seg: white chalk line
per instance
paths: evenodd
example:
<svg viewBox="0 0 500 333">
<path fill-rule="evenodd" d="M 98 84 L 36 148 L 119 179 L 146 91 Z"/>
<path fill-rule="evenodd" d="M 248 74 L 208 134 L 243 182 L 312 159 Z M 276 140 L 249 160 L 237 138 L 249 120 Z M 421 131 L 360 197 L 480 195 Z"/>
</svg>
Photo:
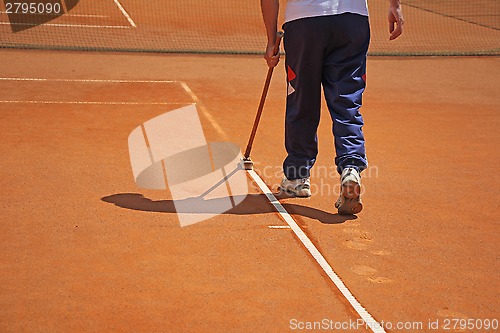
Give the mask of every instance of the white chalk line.
<svg viewBox="0 0 500 333">
<path fill-rule="evenodd" d="M 381 325 L 377 322 L 357 300 L 334 271 L 331 266 L 317 248 L 302 230 L 291 216 L 276 198 L 268 187 L 254 170 L 247 170 L 248 173 L 257 184 L 278 212 L 309 252 L 339 290 L 370 329 L 375 333 L 381 333 L 385 332 Z"/>
<path fill-rule="evenodd" d="M 211 125 L 224 140 L 229 141 L 229 138 L 225 132 L 215 120 L 204 105 L 189 87 L 185 82 L 183 82 L 179 81 L 178 83 L 183 87 L 186 92 L 193 100 L 205 117 L 210 123 Z"/>
<path fill-rule="evenodd" d="M 254 170 L 247 170 L 248 173 L 257 184 L 268 199 L 305 247 L 339 290 L 365 323 L 367 327 L 375 333 L 386 333 L 383 328 L 367 311 L 357 300 L 345 285 L 324 257 L 291 216 L 276 198 L 269 188 Z M 201 110 L 218 133 L 227 140 L 228 136 L 211 115 L 204 106 Z M 186 83 L 181 82 L 181 84 L 197 105 L 200 101 L 193 91 L 188 87 Z M 286 229 L 287 226 L 268 226 L 269 228 Z"/>
<path fill-rule="evenodd" d="M 30 100 L 0 100 L 0 103 L 8 104 L 6 103 L 15 104 L 65 104 L 88 105 L 190 105 L 195 103 L 166 102 L 110 102 L 88 101 L 52 101 Z"/>
<path fill-rule="evenodd" d="M 127 20 L 132 27 L 136 28 L 137 26 L 128 13 L 121 4 L 118 0 L 114 0 L 114 2 L 117 6 L 123 15 Z"/>
<path fill-rule="evenodd" d="M 0 81 L 18 81 L 49 82 L 51 81 L 56 82 L 73 82 L 96 83 L 174 83 L 178 84 L 178 81 L 168 80 L 138 80 L 116 79 L 69 79 L 47 78 L 43 78 L 9 77 L 0 77 Z"/>
<path fill-rule="evenodd" d="M 67 13 L 63 16 L 68 17 L 81 17 L 98 18 L 108 18 L 111 16 L 107 15 L 89 14 L 71 14 Z"/>
<path fill-rule="evenodd" d="M 171 80 L 132 80 L 110 79 L 63 79 L 53 78 L 55 79 L 45 78 L 7 77 L 0 77 L 0 81 L 35 82 L 67 82 L 90 83 L 124 83 L 128 84 L 135 83 L 171 84 L 173 83 L 180 84 L 180 82 Z M 183 102 L 185 103 L 177 102 L 134 102 L 112 101 L 107 102 L 97 101 L 62 101 L 32 100 L 0 100 L 0 103 L 23 104 L 21 103 L 30 104 L 64 104 L 87 105 L 187 105 L 196 104 L 196 102 Z"/>
</svg>

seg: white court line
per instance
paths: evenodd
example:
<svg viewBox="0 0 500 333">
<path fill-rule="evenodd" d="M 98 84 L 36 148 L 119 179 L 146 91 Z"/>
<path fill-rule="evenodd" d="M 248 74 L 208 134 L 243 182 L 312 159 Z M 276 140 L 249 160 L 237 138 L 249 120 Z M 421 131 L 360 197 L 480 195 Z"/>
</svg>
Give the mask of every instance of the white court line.
<svg viewBox="0 0 500 333">
<path fill-rule="evenodd" d="M 68 24 L 62 24 L 48 23 L 44 23 L 43 26 L 64 27 L 68 27 L 89 28 L 101 28 L 122 29 L 128 29 L 131 27 L 129 26 L 98 25 L 90 25 Z M 11 25 L 32 26 L 38 26 L 41 24 L 23 23 L 16 23 L 4 22 L 0 22 L 0 25 Z"/>
<path fill-rule="evenodd" d="M 99 18 L 109 18 L 109 16 L 107 15 L 88 14 L 64 14 L 65 17 L 82 17 Z"/>
<path fill-rule="evenodd" d="M 357 300 L 334 271 L 321 253 L 302 230 L 291 216 L 276 198 L 268 187 L 254 170 L 247 170 L 249 174 L 269 200 L 298 238 L 346 299 L 361 318 L 369 329 L 375 333 L 383 333 L 387 332 L 383 328 L 367 311 Z M 227 140 L 228 138 L 224 131 L 216 122 L 204 106 L 202 111 L 214 128 Z M 180 83 L 193 99 L 196 104 L 201 103 L 197 96 L 194 93 L 184 82 Z M 278 226 L 269 226 L 269 228 L 277 228 Z M 287 228 L 285 226 L 279 226 L 281 227 Z"/>
<path fill-rule="evenodd" d="M 50 101 L 28 100 L 0 100 L 0 103 L 7 104 L 7 103 L 14 104 L 66 104 L 89 105 L 187 105 L 196 104 L 196 102 L 188 102 L 184 103 L 174 102 L 108 102 L 86 101 Z M 5 77 L 0 77 L 0 81 L 37 82 L 68 82 L 91 83 L 162 83 L 160 84 L 169 83 L 174 83 L 179 84 L 179 81 L 165 80 L 128 80 L 96 79 L 60 79 L 38 78 Z"/>
<path fill-rule="evenodd" d="M 190 96 L 203 114 L 208 120 L 211 124 L 212 126 L 217 132 L 224 140 L 229 141 L 229 139 L 226 133 L 225 132 L 219 125 L 208 111 L 201 101 L 199 99 L 189 87 L 185 82 L 183 82 L 179 81 L 179 83 Z"/>
<path fill-rule="evenodd" d="M 119 1 L 118 0 L 114 0 L 115 3 L 121 12 L 125 17 L 128 21 L 131 26 L 135 28 L 136 27 L 137 27 L 135 23 L 127 12 L 123 7 Z"/>
<path fill-rule="evenodd" d="M 89 105 L 192 105 L 196 103 L 190 103 L 168 102 L 109 102 L 87 101 L 48 101 L 26 100 L 0 100 L 0 103 L 20 104 L 66 104 Z"/>
<path fill-rule="evenodd" d="M 75 82 L 98 83 L 179 83 L 178 81 L 166 80 L 129 80 L 123 79 L 125 80 L 115 79 L 66 79 L 34 78 L 9 77 L 0 77 L 0 81 L 36 81 L 34 82 L 40 81 L 69 82 Z"/>
<path fill-rule="evenodd" d="M 247 170 L 249 174 L 267 197 L 272 205 L 273 205 L 292 230 L 323 270 L 344 296 L 358 314 L 365 322 L 367 327 L 371 329 L 375 333 L 382 333 L 386 331 L 383 328 L 367 311 L 357 300 L 334 271 L 321 253 L 302 230 L 291 216 L 276 198 L 268 187 L 254 170 Z"/>
</svg>

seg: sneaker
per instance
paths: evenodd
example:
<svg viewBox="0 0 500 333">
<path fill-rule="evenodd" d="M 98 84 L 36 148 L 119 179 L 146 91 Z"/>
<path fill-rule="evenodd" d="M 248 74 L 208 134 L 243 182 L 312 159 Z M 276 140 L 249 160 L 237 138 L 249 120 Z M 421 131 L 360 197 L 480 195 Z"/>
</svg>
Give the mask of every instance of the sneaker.
<svg viewBox="0 0 500 333">
<path fill-rule="evenodd" d="M 361 178 L 359 173 L 356 169 L 352 168 L 347 168 L 343 170 L 341 177 L 341 192 L 339 198 L 335 204 L 335 206 L 338 210 L 338 213 L 342 215 L 352 215 L 360 213 L 363 207 L 360 197 L 361 185 Z"/>
<path fill-rule="evenodd" d="M 310 182 L 309 178 L 305 178 L 292 180 L 289 180 L 285 177 L 282 181 L 280 186 L 280 190 L 282 190 L 289 194 L 299 197 L 311 197 Z"/>
</svg>

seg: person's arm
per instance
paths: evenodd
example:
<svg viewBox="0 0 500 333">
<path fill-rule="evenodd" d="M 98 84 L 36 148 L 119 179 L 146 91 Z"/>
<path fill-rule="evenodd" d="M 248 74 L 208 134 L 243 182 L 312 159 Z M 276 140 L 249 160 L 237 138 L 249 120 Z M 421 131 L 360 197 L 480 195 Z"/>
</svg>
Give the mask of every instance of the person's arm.
<svg viewBox="0 0 500 333">
<path fill-rule="evenodd" d="M 278 64 L 279 60 L 279 51 L 277 55 L 273 54 L 274 46 L 276 42 L 277 30 L 277 26 L 279 7 L 279 0 L 261 0 L 261 9 L 267 36 L 267 42 L 266 51 L 264 57 L 269 67 L 274 67 Z"/>
<path fill-rule="evenodd" d="M 390 38 L 388 39 L 393 40 L 400 36 L 403 32 L 404 19 L 403 18 L 400 2 L 400 0 L 390 0 L 389 12 L 388 17 Z"/>
</svg>

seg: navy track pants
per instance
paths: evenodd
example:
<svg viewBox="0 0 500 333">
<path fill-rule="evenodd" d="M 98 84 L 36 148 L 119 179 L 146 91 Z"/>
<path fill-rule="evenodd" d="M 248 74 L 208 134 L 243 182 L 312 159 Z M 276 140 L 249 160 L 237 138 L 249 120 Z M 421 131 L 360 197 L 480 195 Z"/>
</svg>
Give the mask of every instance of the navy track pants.
<svg viewBox="0 0 500 333">
<path fill-rule="evenodd" d="M 365 89 L 366 69 L 366 59 L 370 38 L 370 30 L 368 17 L 356 14 L 346 13 L 345 14 L 298 19 L 284 24 L 285 67 L 287 72 L 288 93 L 286 107 L 285 132 L 285 145 L 288 155 L 283 164 L 284 174 L 289 180 L 308 177 L 318 154 L 317 141 L 317 130 L 320 118 L 321 100 L 321 85 L 333 123 L 332 129 L 334 137 L 336 154 L 335 163 L 340 174 L 344 168 L 354 167 L 361 171 L 367 167 L 364 135 L 362 131 L 363 119 L 359 111 L 362 104 L 362 95 Z"/>
</svg>

